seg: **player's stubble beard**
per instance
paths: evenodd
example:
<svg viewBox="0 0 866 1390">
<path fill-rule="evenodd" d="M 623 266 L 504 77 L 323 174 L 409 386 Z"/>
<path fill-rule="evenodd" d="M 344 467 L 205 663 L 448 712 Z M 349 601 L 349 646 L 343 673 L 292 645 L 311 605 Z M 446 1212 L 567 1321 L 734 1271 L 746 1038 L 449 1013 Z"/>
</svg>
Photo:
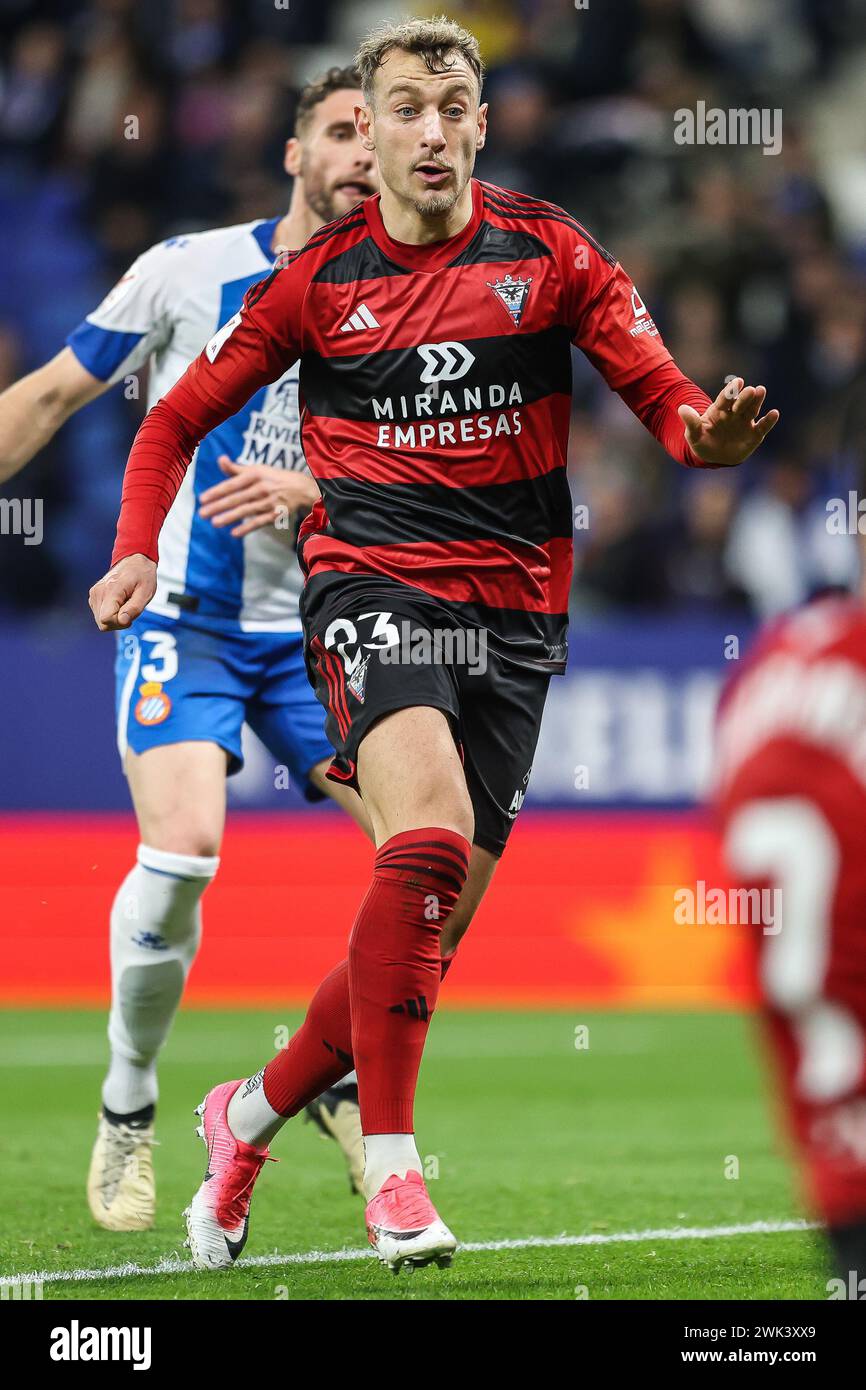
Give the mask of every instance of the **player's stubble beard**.
<svg viewBox="0 0 866 1390">
<path fill-rule="evenodd" d="M 458 159 L 456 164 L 453 162 L 446 166 L 452 171 L 451 188 L 432 191 L 429 196 L 422 198 L 416 196 L 410 184 L 408 200 L 418 216 L 423 219 L 440 219 L 449 215 L 462 197 L 471 178 L 474 168 L 474 157 L 470 156 L 464 160 Z M 436 159 L 426 159 L 423 163 L 437 164 Z M 414 167 L 409 176 L 410 182 L 414 177 Z M 459 169 L 463 166 L 462 175 Z"/>
<path fill-rule="evenodd" d="M 422 218 L 440 218 L 449 214 L 460 196 L 462 188 L 459 193 L 448 194 L 444 193 L 435 195 L 426 201 L 416 200 L 412 204 L 416 213 Z"/>
<path fill-rule="evenodd" d="M 335 208 L 333 197 L 324 187 L 310 188 L 305 177 L 304 184 L 305 201 L 324 225 L 337 219 L 338 214 Z"/>
<path fill-rule="evenodd" d="M 314 172 L 311 160 L 304 152 L 302 156 L 300 174 L 303 184 L 304 198 L 307 204 L 320 220 L 322 224 L 327 224 L 337 219 L 341 214 L 335 204 L 335 190 L 328 188 L 322 174 Z"/>
<path fill-rule="evenodd" d="M 418 216 L 422 218 L 438 219 L 449 215 L 462 197 L 474 171 L 475 151 L 466 150 L 464 160 L 458 159 L 456 167 L 453 162 L 449 166 L 453 175 L 453 189 L 433 192 L 431 196 L 425 199 L 416 198 L 410 194 L 410 202 Z M 463 162 L 465 171 L 461 179 L 457 168 Z M 436 163 L 436 160 L 424 160 L 423 163 Z"/>
</svg>

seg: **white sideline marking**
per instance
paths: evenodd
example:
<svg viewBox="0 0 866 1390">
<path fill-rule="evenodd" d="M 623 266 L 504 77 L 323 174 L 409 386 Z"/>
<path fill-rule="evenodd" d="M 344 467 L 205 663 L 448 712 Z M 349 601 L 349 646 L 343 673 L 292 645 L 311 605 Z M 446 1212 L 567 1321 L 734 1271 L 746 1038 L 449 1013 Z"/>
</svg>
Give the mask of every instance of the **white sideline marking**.
<svg viewBox="0 0 866 1390">
<path fill-rule="evenodd" d="M 536 1248 L 558 1248 L 652 1241 L 668 1241 L 807 1231 L 820 1228 L 818 1223 L 801 1220 L 774 1222 L 761 1221 L 745 1224 L 710 1227 L 681 1227 L 607 1234 L 599 1233 L 546 1237 L 540 1236 L 458 1244 L 458 1252 L 477 1253 Z M 142 1265 L 132 1262 L 103 1268 L 36 1272 L 0 1276 L 0 1288 L 33 1283 L 72 1283 L 189 1272 L 193 1271 L 192 1262 L 175 1257 L 167 1257 L 152 1265 Z M 290 1265 L 314 1265 L 347 1262 L 376 1257 L 370 1248 L 345 1248 L 335 1251 L 314 1251 L 240 1258 L 232 1268 L 269 1268 Z"/>
</svg>

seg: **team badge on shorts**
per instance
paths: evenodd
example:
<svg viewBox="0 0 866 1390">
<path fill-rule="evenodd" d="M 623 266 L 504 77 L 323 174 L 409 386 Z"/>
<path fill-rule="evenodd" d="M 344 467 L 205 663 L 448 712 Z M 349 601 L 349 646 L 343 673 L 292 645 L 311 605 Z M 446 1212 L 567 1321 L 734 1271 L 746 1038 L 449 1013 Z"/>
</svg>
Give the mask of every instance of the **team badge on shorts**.
<svg viewBox="0 0 866 1390">
<path fill-rule="evenodd" d="M 163 722 L 171 712 L 172 704 L 170 699 L 162 688 L 162 684 L 158 682 L 145 682 L 139 688 L 140 698 L 135 706 L 134 715 L 136 721 L 145 726 L 157 725 Z"/>
<path fill-rule="evenodd" d="M 361 661 L 347 682 L 347 688 L 360 703 L 364 704 L 367 675 L 367 669 L 370 659 L 369 655 Z"/>
</svg>

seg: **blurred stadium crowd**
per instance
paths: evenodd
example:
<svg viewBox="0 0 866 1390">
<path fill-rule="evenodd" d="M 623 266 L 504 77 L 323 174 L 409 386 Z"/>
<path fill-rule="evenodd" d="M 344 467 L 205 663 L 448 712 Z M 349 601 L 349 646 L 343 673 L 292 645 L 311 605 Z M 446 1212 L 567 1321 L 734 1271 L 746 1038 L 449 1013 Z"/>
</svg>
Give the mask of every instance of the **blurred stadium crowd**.
<svg viewBox="0 0 866 1390">
<path fill-rule="evenodd" d="M 857 574 L 853 539 L 828 534 L 825 502 L 859 484 L 866 426 L 866 6 L 859 0 L 452 0 L 439 7 L 477 32 L 489 68 L 490 140 L 477 165 L 481 177 L 559 202 L 613 250 L 635 279 L 680 367 L 713 396 L 731 374 L 765 384 L 783 419 L 757 459 L 735 475 L 684 471 L 672 464 L 578 353 L 571 453 L 573 499 L 588 508 L 589 526 L 576 531 L 575 611 L 692 611 L 723 607 L 764 617 L 826 584 L 850 584 Z M 53 354 L 139 251 L 168 234 L 276 214 L 289 203 L 281 158 L 299 85 L 330 64 L 350 60 L 356 40 L 376 20 L 423 9 L 371 0 L 175 0 L 0 0 L 0 389 Z M 0 604 L 45 617 L 89 621 L 83 596 L 110 550 L 123 464 L 142 405 L 113 392 L 73 419 L 53 446 L 0 494 L 44 498 L 45 541 L 39 546 L 0 544 Z M 709 107 L 783 110 L 783 149 L 773 157 L 754 147 L 676 144 L 673 113 L 701 101 Z M 137 116 L 137 138 L 124 138 L 128 116 Z"/>
</svg>

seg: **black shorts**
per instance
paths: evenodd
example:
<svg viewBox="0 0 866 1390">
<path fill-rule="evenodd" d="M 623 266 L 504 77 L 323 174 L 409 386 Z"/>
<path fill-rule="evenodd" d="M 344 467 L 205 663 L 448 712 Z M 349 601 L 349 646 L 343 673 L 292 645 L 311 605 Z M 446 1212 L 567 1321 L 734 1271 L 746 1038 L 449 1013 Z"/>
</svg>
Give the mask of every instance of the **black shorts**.
<svg viewBox="0 0 866 1390">
<path fill-rule="evenodd" d="M 356 773 L 358 746 L 373 724 L 390 711 L 417 706 L 435 707 L 447 713 L 462 760 L 475 818 L 474 843 L 499 857 L 526 794 L 550 677 L 548 672 L 517 665 L 488 649 L 485 633 L 458 628 L 452 614 L 427 602 L 415 602 L 401 586 L 388 593 L 379 582 L 351 577 L 335 584 L 330 577 L 324 593 L 305 592 L 302 603 L 308 673 L 317 696 L 327 712 L 326 732 L 336 751 L 327 776 L 358 788 Z"/>
</svg>

